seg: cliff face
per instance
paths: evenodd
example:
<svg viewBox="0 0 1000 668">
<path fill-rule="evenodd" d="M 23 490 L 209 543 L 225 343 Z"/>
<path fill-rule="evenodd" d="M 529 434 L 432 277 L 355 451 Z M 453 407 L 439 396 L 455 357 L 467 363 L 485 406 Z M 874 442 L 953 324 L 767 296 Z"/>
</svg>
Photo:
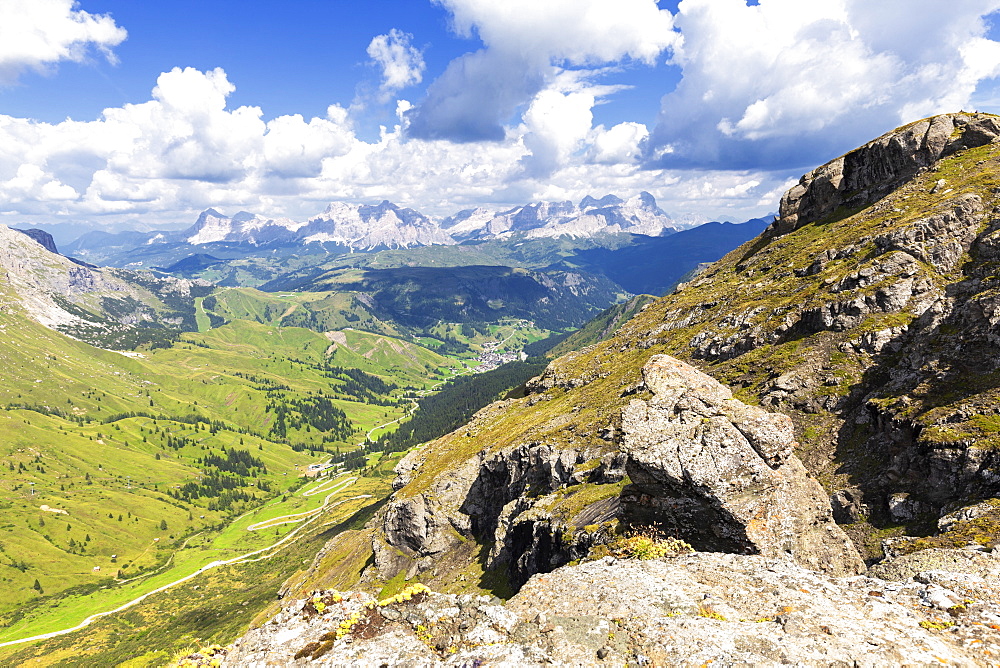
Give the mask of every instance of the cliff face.
<svg viewBox="0 0 1000 668">
<path fill-rule="evenodd" d="M 488 546 L 481 555 L 483 570 L 502 573 L 515 589 L 535 575 L 588 556 L 591 549 L 628 530 L 653 530 L 685 540 L 697 549 L 788 558 L 808 567 L 836 574 L 857 573 L 864 568 L 856 549 L 833 521 L 827 496 L 793 453 L 794 437 L 791 419 L 735 400 L 728 389 L 690 366 L 662 354 L 647 361 L 639 388 L 648 400 L 633 397 L 603 434 L 604 445 L 564 445 L 536 440 L 479 452 L 433 479 L 423 491 L 418 480 L 405 485 L 408 472 L 437 466 L 431 458 L 445 454 L 436 447 L 401 462 L 401 489 L 384 510 L 373 544 L 378 575 L 385 580 L 404 572 L 407 579 L 420 575 L 446 587 L 460 587 L 465 569 L 455 562 L 476 541 Z M 524 406 L 511 402 L 486 409 L 465 428 L 466 438 L 474 439 L 496 419 L 502 424 Z M 545 392 L 529 397 L 524 403 L 547 401 Z M 574 413 L 553 418 L 569 427 Z"/>
</svg>

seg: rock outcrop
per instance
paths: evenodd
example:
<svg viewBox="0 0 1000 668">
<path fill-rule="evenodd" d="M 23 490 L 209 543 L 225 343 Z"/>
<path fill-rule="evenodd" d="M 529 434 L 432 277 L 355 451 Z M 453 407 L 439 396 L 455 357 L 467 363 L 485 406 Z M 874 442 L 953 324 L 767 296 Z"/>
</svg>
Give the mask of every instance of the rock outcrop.
<svg viewBox="0 0 1000 668">
<path fill-rule="evenodd" d="M 498 666 L 789 665 L 824 666 L 995 665 L 1000 655 L 1000 562 L 995 557 L 979 576 L 929 569 L 897 582 L 866 577 L 830 578 L 782 559 L 726 554 L 696 554 L 645 561 L 609 557 L 533 577 L 506 605 L 487 596 L 437 594 L 416 589 L 377 604 L 369 594 L 322 591 L 307 599 L 293 602 L 269 622 L 253 630 L 228 649 L 221 665 L 249 668 L 272 666 L 494 665 Z"/>
<path fill-rule="evenodd" d="M 775 234 L 786 234 L 806 223 L 821 220 L 841 207 L 858 208 L 870 205 L 922 170 L 926 169 L 942 158 L 957 152 L 991 143 L 1000 135 L 1000 119 L 990 114 L 970 114 L 960 113 L 936 116 L 913 123 L 888 133 L 804 175 L 798 184 L 785 193 L 780 204 L 779 216 L 772 227 Z"/>
<path fill-rule="evenodd" d="M 620 417 L 621 442 L 599 447 L 561 447 L 534 441 L 491 452 L 484 451 L 443 473 L 429 489 L 412 495 L 405 484 L 380 515 L 380 530 L 373 543 L 377 575 L 386 580 L 403 571 L 408 579 L 426 571 L 434 578 L 452 553 L 461 552 L 468 540 L 492 544 L 485 558 L 485 569 L 505 571 L 515 590 L 534 574 L 547 572 L 588 555 L 592 548 L 613 538 L 616 532 L 654 528 L 668 535 L 675 535 L 701 549 L 789 558 L 804 566 L 837 574 L 861 572 L 865 567 L 851 542 L 833 521 L 829 499 L 793 453 L 794 435 L 790 418 L 736 401 L 728 389 L 692 367 L 668 356 L 654 356 L 644 367 L 644 388 L 654 394 L 649 402 L 634 398 Z M 472 434 L 483 421 L 515 406 L 497 403 L 466 427 Z M 399 466 L 400 481 L 409 480 L 419 461 L 411 456 Z M 540 388 L 556 386 L 543 379 L 534 384 Z"/>
<path fill-rule="evenodd" d="M 37 228 L 23 229 L 11 228 L 22 233 L 36 241 L 51 253 L 58 254 L 59 252 L 53 238 L 49 233 Z"/>
<path fill-rule="evenodd" d="M 655 525 L 701 549 L 790 558 L 804 566 L 837 574 L 862 572 L 865 568 L 854 546 L 833 521 L 829 499 L 817 482 L 809 477 L 792 449 L 795 444 L 792 421 L 785 415 L 770 413 L 734 400 L 730 390 L 708 376 L 667 355 L 654 356 L 642 369 L 646 387 L 654 393 L 651 400 L 632 399 L 623 416 L 623 452 L 628 456 L 626 467 L 632 483 L 622 493 L 623 518 L 632 525 Z"/>
</svg>

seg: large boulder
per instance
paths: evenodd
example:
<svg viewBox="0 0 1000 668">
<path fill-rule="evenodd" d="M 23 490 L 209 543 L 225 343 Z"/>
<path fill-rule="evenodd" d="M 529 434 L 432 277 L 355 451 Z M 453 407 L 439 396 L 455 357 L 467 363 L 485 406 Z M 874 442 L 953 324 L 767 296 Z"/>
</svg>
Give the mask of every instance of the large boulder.
<svg viewBox="0 0 1000 668">
<path fill-rule="evenodd" d="M 828 497 L 793 453 L 794 437 L 791 419 L 735 400 L 728 388 L 683 362 L 665 355 L 653 356 L 643 369 L 646 387 L 654 394 L 651 400 L 634 399 L 623 412 L 623 450 L 628 457 L 626 468 L 632 483 L 622 493 L 623 516 L 633 526 L 649 525 L 686 540 L 699 550 L 754 554 L 791 559 L 808 568 L 838 574 L 863 572 L 864 564 L 850 540 L 834 522 Z"/>
</svg>

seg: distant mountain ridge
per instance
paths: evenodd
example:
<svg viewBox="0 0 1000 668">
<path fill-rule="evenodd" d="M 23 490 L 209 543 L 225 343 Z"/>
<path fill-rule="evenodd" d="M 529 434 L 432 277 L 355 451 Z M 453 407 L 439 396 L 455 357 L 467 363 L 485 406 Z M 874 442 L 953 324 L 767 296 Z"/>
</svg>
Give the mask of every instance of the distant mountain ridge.
<svg viewBox="0 0 1000 668">
<path fill-rule="evenodd" d="M 481 208 L 463 211 L 442 221 L 440 225 L 457 240 L 505 238 L 520 233 L 529 238 L 570 236 L 576 238 L 587 238 L 602 234 L 626 233 L 650 236 L 666 236 L 691 225 L 671 218 L 657 204 L 655 198 L 649 193 L 644 191 L 627 200 L 614 195 L 607 195 L 599 199 L 590 196 L 584 197 L 577 206 L 570 201 L 533 203 L 496 213 Z"/>
<path fill-rule="evenodd" d="M 441 244 L 455 244 L 454 240 L 431 219 L 412 209 L 400 207 L 388 201 L 375 205 L 332 203 L 320 214 L 302 223 L 288 218 L 268 218 L 244 211 L 228 217 L 213 209 L 204 211 L 193 226 L 179 235 L 182 239 L 191 245 L 202 245 L 215 242 L 246 243 L 253 245 L 272 243 L 305 243 L 328 242 L 358 250 L 392 249 Z"/>
<path fill-rule="evenodd" d="M 665 213 L 647 191 L 627 199 L 612 195 L 596 198 L 587 195 L 577 205 L 570 202 L 535 202 L 499 212 L 483 208 L 465 210 L 439 220 L 411 208 L 402 207 L 387 200 L 375 205 L 338 202 L 330 203 L 324 211 L 302 222 L 285 217 L 271 218 L 243 210 L 229 216 L 213 208 L 203 211 L 192 226 L 182 231 L 125 232 L 114 234 L 94 232 L 83 235 L 67 247 L 67 252 L 100 263 L 108 248 L 135 248 L 165 244 L 201 246 L 212 244 L 234 244 L 256 246 L 279 244 L 291 245 L 328 244 L 356 251 L 409 248 L 518 237 L 533 239 L 566 237 L 581 239 L 624 233 L 655 237 L 666 236 L 709 220 L 690 216 L 674 218 Z"/>
</svg>

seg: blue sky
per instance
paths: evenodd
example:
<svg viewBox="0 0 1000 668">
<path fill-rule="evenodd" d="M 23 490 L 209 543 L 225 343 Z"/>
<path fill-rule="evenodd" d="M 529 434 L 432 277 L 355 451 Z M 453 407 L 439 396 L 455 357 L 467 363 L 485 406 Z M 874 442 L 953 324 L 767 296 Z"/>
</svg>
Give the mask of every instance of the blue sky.
<svg viewBox="0 0 1000 668">
<path fill-rule="evenodd" d="M 272 1 L 222 2 L 175 0 L 168 2 L 144 2 L 137 0 L 87 0 L 78 7 L 92 14 L 107 14 L 128 31 L 128 38 L 115 48 L 116 65 L 100 57 L 60 64 L 54 72 L 29 71 L 20 76 L 18 84 L 0 89 L 0 113 L 57 123 L 69 117 L 79 120 L 96 119 L 106 107 L 146 101 L 158 75 L 175 67 L 191 67 L 204 71 L 221 67 L 238 88 L 228 99 L 229 107 L 260 106 L 267 118 L 298 113 L 306 117 L 322 115 L 331 103 L 348 106 L 368 88 L 377 87 L 381 76 L 365 51 L 373 37 L 397 29 L 407 32 L 413 45 L 420 49 L 427 68 L 424 81 L 407 92 L 418 98 L 427 84 L 441 74 L 452 60 L 482 45 L 473 37 L 460 37 L 449 29 L 450 12 L 425 0 L 367 0 L 363 3 L 341 0 L 277 3 Z M 607 82 L 636 86 L 616 94 L 614 104 L 603 104 L 596 110 L 599 122 L 617 123 L 628 120 L 654 123 L 659 107 L 659 96 L 649 94 L 648 86 L 671 87 L 679 80 L 679 69 L 662 63 L 632 63 L 601 78 Z M 381 106 L 358 118 L 368 139 L 377 138 L 379 124 L 395 123 L 394 110 Z M 660 3 L 660 7 L 677 6 L 673 3 Z"/>
<path fill-rule="evenodd" d="M 15 224 L 71 221 L 113 226 L 189 223 L 200 209 L 249 210 L 275 216 L 308 217 L 332 201 L 394 201 L 437 216 L 476 206 L 499 208 L 519 203 L 650 191 L 672 215 L 739 220 L 775 210 L 780 193 L 804 171 L 908 120 L 961 108 L 1000 111 L 997 87 L 1000 59 L 995 17 L 1000 0 L 809 0 L 688 0 L 656 3 L 651 0 L 453 0 L 285 1 L 0 0 L 0 222 Z"/>
</svg>

